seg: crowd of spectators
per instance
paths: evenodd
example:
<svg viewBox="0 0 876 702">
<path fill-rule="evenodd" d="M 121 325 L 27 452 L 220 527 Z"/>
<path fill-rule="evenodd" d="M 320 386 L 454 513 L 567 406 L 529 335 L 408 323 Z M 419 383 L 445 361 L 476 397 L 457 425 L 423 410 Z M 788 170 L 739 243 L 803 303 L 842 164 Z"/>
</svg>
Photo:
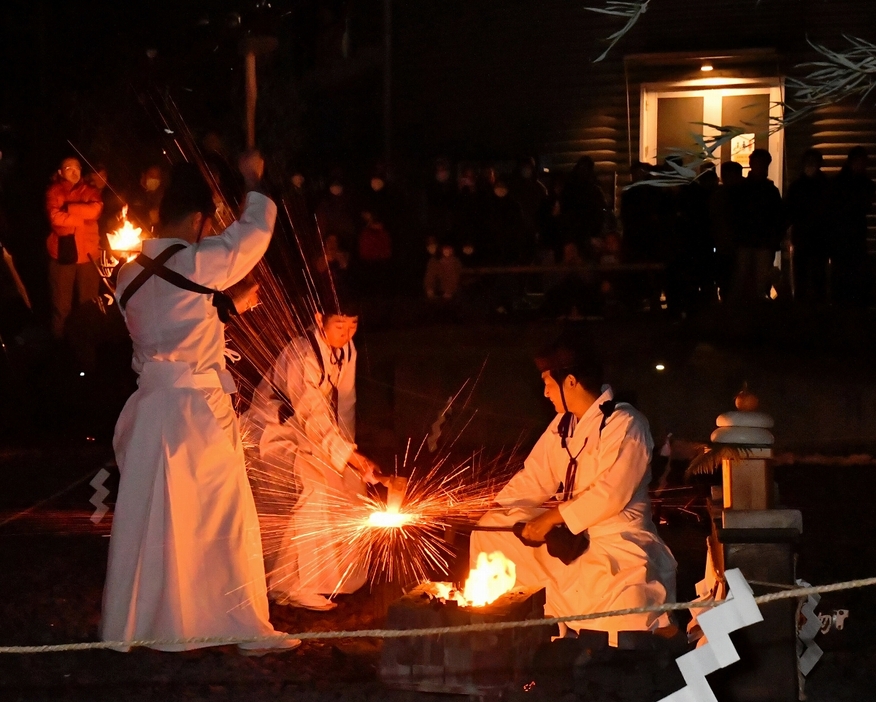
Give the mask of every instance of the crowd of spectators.
<svg viewBox="0 0 876 702">
<path fill-rule="evenodd" d="M 549 172 L 530 157 L 513 162 L 476 163 L 437 158 L 420 178 L 403 178 L 380 162 L 365 172 L 336 168 L 325 176 L 289 166 L 276 186 L 294 238 L 290 248 L 299 249 L 312 277 L 346 281 L 370 298 L 419 298 L 432 307 L 454 310 L 478 304 L 499 315 L 536 307 L 549 316 L 600 315 L 611 302 L 632 310 L 664 308 L 681 317 L 717 302 L 744 305 L 778 295 L 805 302 L 863 306 L 870 302 L 871 278 L 867 244 L 867 220 L 874 194 L 866 150 L 856 147 L 838 174 L 830 178 L 822 172 L 823 158 L 815 149 L 805 152 L 800 172 L 782 195 L 768 176 L 771 154 L 760 148 L 751 153 L 746 168 L 733 161 L 705 165 L 693 182 L 666 187 L 660 165 L 633 162 L 630 187 L 614 190 L 598 179 L 594 160 L 584 155 L 569 172 Z M 107 245 L 106 234 L 119 226 L 121 211 L 148 235 L 155 225 L 166 178 L 165 167 L 150 163 L 128 189 L 119 189 L 103 164 L 95 164 L 85 174 L 78 158 L 65 158 L 46 189 L 45 206 L 52 335 L 60 340 L 76 307 L 98 296 L 100 281 L 96 264 Z M 201 148 L 204 161 L 233 207 L 235 184 L 221 145 L 207 139 Z"/>
</svg>

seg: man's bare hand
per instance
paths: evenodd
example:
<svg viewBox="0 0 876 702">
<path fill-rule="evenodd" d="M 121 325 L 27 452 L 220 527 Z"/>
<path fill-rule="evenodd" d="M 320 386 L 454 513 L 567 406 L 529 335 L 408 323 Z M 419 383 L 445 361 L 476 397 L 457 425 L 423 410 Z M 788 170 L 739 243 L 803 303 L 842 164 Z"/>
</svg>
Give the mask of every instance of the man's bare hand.
<svg viewBox="0 0 876 702">
<path fill-rule="evenodd" d="M 238 164 L 240 172 L 243 177 L 247 191 L 254 190 L 258 188 L 264 173 L 264 159 L 258 150 L 244 152 L 240 157 Z"/>
<path fill-rule="evenodd" d="M 245 279 L 240 284 L 233 286 L 231 290 L 233 303 L 238 314 L 242 314 L 252 308 L 256 306 L 259 302 L 258 292 L 260 287 L 259 283 Z"/>
<path fill-rule="evenodd" d="M 558 509 L 553 508 L 530 521 L 525 526 L 522 533 L 523 538 L 533 542 L 540 543 L 545 542 L 547 534 L 553 527 L 565 523 Z"/>
</svg>

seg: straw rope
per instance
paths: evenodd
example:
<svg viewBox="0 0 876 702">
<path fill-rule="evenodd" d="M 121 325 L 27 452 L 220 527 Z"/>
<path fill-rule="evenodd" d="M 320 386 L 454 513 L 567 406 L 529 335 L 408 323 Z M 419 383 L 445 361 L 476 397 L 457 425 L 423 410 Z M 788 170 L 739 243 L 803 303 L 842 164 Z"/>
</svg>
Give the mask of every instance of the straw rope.
<svg viewBox="0 0 876 702">
<path fill-rule="evenodd" d="M 696 608 L 701 609 L 716 606 L 728 600 L 710 600 L 706 599 L 586 614 L 524 620 L 402 630 L 392 629 L 367 629 L 363 630 L 306 632 L 259 637 L 236 638 L 214 637 L 199 637 L 171 640 L 105 641 L 33 646 L 0 646 L 0 653 L 32 654 L 103 649 L 125 649 L 131 647 L 148 647 L 196 644 L 219 645 L 250 643 L 269 643 L 292 639 L 309 640 L 327 640 L 357 638 L 404 638 L 456 634 L 463 634 L 533 627 L 645 613 L 658 613 Z M 798 598 L 816 594 L 849 590 L 876 585 L 876 576 L 826 585 L 795 588 L 758 596 L 753 599 L 759 605 L 781 600 Z"/>
</svg>

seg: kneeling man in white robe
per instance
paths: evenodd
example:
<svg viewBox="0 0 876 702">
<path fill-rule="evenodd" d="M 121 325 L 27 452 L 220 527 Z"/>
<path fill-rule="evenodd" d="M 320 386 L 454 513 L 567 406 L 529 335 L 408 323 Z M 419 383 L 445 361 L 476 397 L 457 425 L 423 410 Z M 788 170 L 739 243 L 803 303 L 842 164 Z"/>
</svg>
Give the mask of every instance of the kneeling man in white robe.
<svg viewBox="0 0 876 702">
<path fill-rule="evenodd" d="M 358 324 L 358 310 L 351 299 L 332 294 L 315 317 L 314 326 L 288 344 L 256 390 L 244 424 L 248 440 L 255 444 L 254 473 L 263 494 L 272 495 L 275 502 L 287 505 L 276 527 L 264 530 L 269 597 L 279 603 L 315 610 L 328 610 L 337 606 L 330 596 L 357 591 L 366 581 L 365 557 L 356 542 L 348 540 L 350 516 L 363 511 L 367 484 L 385 480 L 375 464 L 355 450 L 355 382 L 357 354 L 353 340 Z M 278 541 L 271 532 L 281 535 Z"/>
<path fill-rule="evenodd" d="M 248 190 L 242 216 L 220 235 L 207 237 L 215 207 L 211 189 L 194 164 L 177 164 L 160 207 L 158 238 L 143 241 L 143 253 L 120 270 L 116 295 L 133 342 L 133 368 L 139 374 L 138 387 L 125 406 L 115 428 L 114 447 L 121 478 L 114 512 L 100 630 L 104 641 L 161 640 L 154 648 L 172 651 L 215 645 L 210 643 L 185 643 L 179 640 L 202 637 L 240 639 L 279 635 L 270 624 L 258 520 L 247 475 L 237 419 L 230 398 L 236 386 L 225 364 L 224 322 L 233 312 L 231 299 L 218 292 L 240 281 L 259 261 L 271 240 L 277 206 L 257 190 L 265 162 L 254 152 L 243 157 L 239 166 Z M 268 643 L 240 643 L 242 653 L 295 648 L 301 641 L 282 638 Z"/>
<path fill-rule="evenodd" d="M 525 460 L 524 466 L 495 497 L 499 507 L 480 520 L 483 525 L 506 526 L 525 521 L 522 538 L 544 545 L 532 548 L 508 532 L 473 532 L 471 543 L 472 567 L 479 552 L 499 551 L 516 563 L 518 584 L 546 588 L 546 616 L 563 616 L 594 613 L 675 602 L 676 562 L 653 525 L 647 490 L 653 444 L 646 418 L 628 404 L 614 402 L 612 388 L 602 384 L 602 366 L 584 343 L 568 335 L 547 348 L 537 360 L 548 397 L 558 413 Z M 608 631 L 610 644 L 617 645 L 617 632 L 627 630 L 653 630 L 671 624 L 667 614 L 648 613 L 570 622 L 569 628 Z M 544 542 L 550 529 L 564 525 L 574 534 L 589 533 L 589 549 L 568 565 L 550 555 Z M 551 499 L 560 499 L 558 506 L 543 506 Z"/>
</svg>

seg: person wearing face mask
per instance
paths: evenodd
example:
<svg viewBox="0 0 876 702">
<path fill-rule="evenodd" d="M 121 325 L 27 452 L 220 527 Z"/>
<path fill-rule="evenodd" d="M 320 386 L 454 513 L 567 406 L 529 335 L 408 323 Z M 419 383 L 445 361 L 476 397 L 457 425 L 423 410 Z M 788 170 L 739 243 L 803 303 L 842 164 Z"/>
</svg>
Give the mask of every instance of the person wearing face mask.
<svg viewBox="0 0 876 702">
<path fill-rule="evenodd" d="M 458 291 L 462 269 L 462 263 L 456 255 L 453 245 L 446 241 L 440 247 L 434 239 L 430 238 L 427 245 L 427 250 L 430 255 L 426 270 L 424 281 L 424 289 L 429 300 L 435 300 L 452 301 L 456 296 Z"/>
<path fill-rule="evenodd" d="M 142 640 L 173 641 L 198 637 L 243 638 L 279 635 L 270 623 L 257 513 L 247 476 L 241 433 L 230 395 L 237 389 L 225 361 L 225 324 L 232 313 L 233 300 L 219 292 L 241 281 L 262 258 L 271 239 L 277 208 L 260 190 L 264 161 L 257 152 L 242 156 L 239 167 L 248 192 L 240 219 L 216 236 L 210 236 L 215 208 L 212 190 L 194 164 L 176 164 L 160 212 L 157 238 L 144 240 L 142 253 L 119 270 L 116 298 L 133 343 L 133 368 L 138 374 L 138 389 L 127 402 L 116 424 L 113 446 L 121 477 L 113 519 L 100 628 L 101 640 L 112 642 Z M 285 638 L 269 643 L 240 643 L 238 649 L 247 654 L 295 648 L 301 641 Z M 209 643 L 166 643 L 153 646 L 161 650 L 177 651 L 213 645 Z"/>
<path fill-rule="evenodd" d="M 72 310 L 75 298 L 79 305 L 98 296 L 100 278 L 92 260 L 98 261 L 100 236 L 98 223 L 103 207 L 99 191 L 82 179 L 80 162 L 74 158 L 68 158 L 63 160 L 46 193 L 46 210 L 51 228 L 46 244 L 49 256 L 49 279 L 51 291 L 52 311 L 51 329 L 55 339 L 63 339 L 66 323 Z"/>
<path fill-rule="evenodd" d="M 829 181 L 822 171 L 823 156 L 815 148 L 804 152 L 801 175 L 790 185 L 785 198 L 785 218 L 791 229 L 791 239 L 794 249 L 795 299 L 807 302 L 825 302 L 827 294 L 827 285 L 829 213 Z"/>
<path fill-rule="evenodd" d="M 129 200 L 128 218 L 146 232 L 152 232 L 159 221 L 159 208 L 164 192 L 164 175 L 160 166 L 152 165 L 143 171 L 137 188 Z"/>
<path fill-rule="evenodd" d="M 510 526 L 523 521 L 522 540 L 510 532 L 474 531 L 471 538 L 472 568 L 479 553 L 499 551 L 516 564 L 517 585 L 546 588 L 545 616 L 558 617 L 658 605 L 675 601 L 677 564 L 652 521 L 648 487 L 651 477 L 650 463 L 654 445 L 647 419 L 631 405 L 616 401 L 611 387 L 603 384 L 603 367 L 589 343 L 567 332 L 537 355 L 536 364 L 544 383 L 544 392 L 557 414 L 535 445 L 520 470 L 495 497 L 495 506 L 479 522 L 486 526 Z M 567 628 L 608 631 L 610 645 L 617 646 L 619 631 L 651 631 L 672 625 L 668 613 L 645 613 L 567 623 Z M 576 536 L 587 532 L 590 547 L 581 555 L 567 563 L 550 555 L 545 542 L 548 532 L 556 528 Z"/>
<path fill-rule="evenodd" d="M 345 536 L 343 526 L 362 509 L 367 485 L 386 481 L 375 463 L 358 452 L 355 442 L 356 369 L 357 353 L 353 341 L 358 325 L 358 305 L 344 289 L 329 289 L 311 327 L 287 345 L 257 388 L 244 422 L 249 438 L 254 443 L 262 518 L 273 526 L 264 530 L 269 597 L 280 604 L 320 611 L 336 608 L 333 595 L 356 592 L 366 581 L 365 554 Z"/>
</svg>

